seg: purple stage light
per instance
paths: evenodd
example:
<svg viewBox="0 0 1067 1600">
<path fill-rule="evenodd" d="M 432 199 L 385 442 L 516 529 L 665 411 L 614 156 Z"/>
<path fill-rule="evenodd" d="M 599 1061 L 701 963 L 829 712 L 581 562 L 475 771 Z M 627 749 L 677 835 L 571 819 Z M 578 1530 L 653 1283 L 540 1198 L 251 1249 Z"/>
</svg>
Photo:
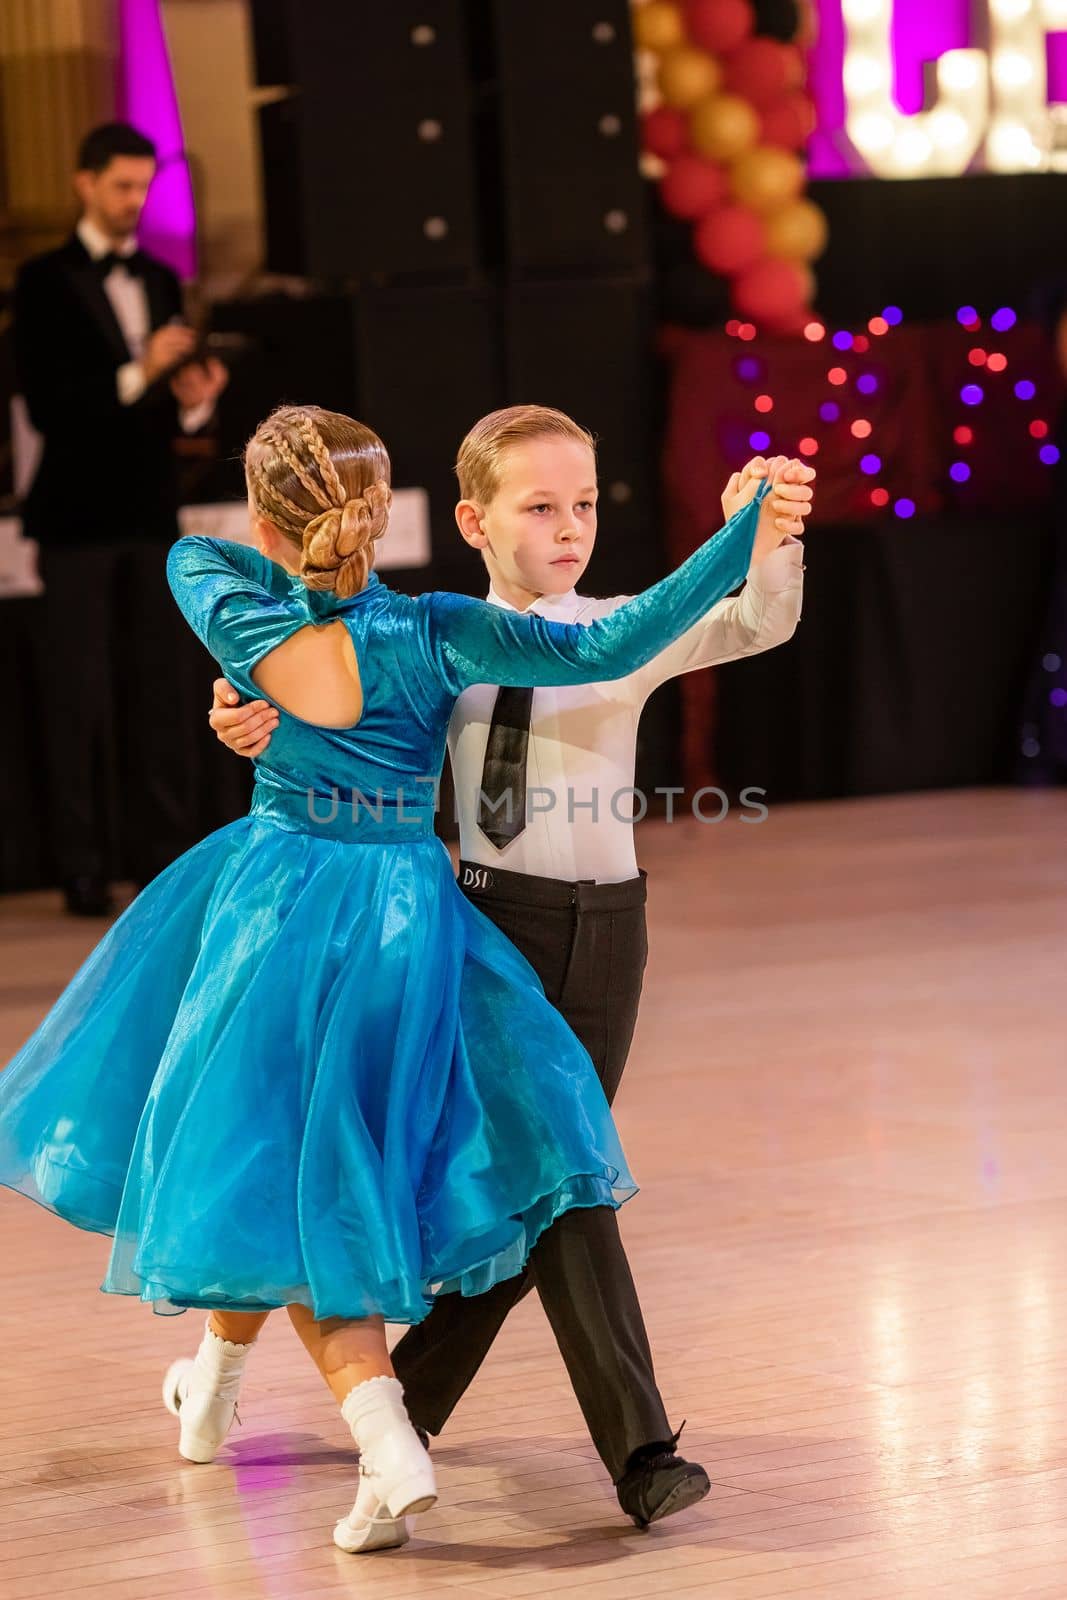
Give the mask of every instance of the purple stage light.
<svg viewBox="0 0 1067 1600">
<path fill-rule="evenodd" d="M 967 384 L 960 390 L 960 399 L 969 406 L 977 406 L 983 401 L 984 393 L 980 386 L 973 384 Z"/>
<path fill-rule="evenodd" d="M 1049 700 L 1052 705 L 1056 707 L 1061 708 L 1067 705 L 1067 689 L 1060 687 L 1053 689 L 1049 695 Z"/>
<path fill-rule="evenodd" d="M 979 321 L 979 314 L 974 306 L 966 305 L 958 309 L 957 316 L 958 322 L 965 328 L 972 326 Z"/>
<path fill-rule="evenodd" d="M 1015 311 L 1008 307 L 1004 307 L 997 310 L 991 318 L 991 325 L 996 331 L 1001 332 L 1007 331 L 1015 325 L 1017 318 Z"/>
<path fill-rule="evenodd" d="M 1044 444 L 1039 451 L 1039 458 L 1043 464 L 1051 466 L 1059 462 L 1061 453 L 1058 447 L 1054 444 Z"/>
<path fill-rule="evenodd" d="M 831 423 L 837 421 L 840 416 L 840 407 L 836 402 L 830 401 L 825 401 L 820 406 L 819 411 L 820 417 L 824 422 Z"/>
<path fill-rule="evenodd" d="M 1033 399 L 1036 394 L 1036 385 L 1030 380 L 1019 380 L 1014 387 L 1014 391 L 1017 398 L 1023 401 L 1028 401 Z"/>
<path fill-rule="evenodd" d="M 903 320 L 903 313 L 901 309 L 893 304 L 884 308 L 882 314 L 882 319 L 891 326 L 897 326 L 901 324 Z"/>
<path fill-rule="evenodd" d="M 752 448 L 757 451 L 762 451 L 767 449 L 770 445 L 771 440 L 769 433 L 759 430 L 752 433 L 749 437 L 749 443 Z"/>
<path fill-rule="evenodd" d="M 761 365 L 757 358 L 746 357 L 738 360 L 737 369 L 738 376 L 744 381 L 749 382 L 756 380 L 760 376 Z"/>
<path fill-rule="evenodd" d="M 854 342 L 854 336 L 849 332 L 842 330 L 833 335 L 832 343 L 836 349 L 843 351 L 852 349 Z"/>
<path fill-rule="evenodd" d="M 196 275 L 196 219 L 192 187 L 184 150 L 183 134 L 158 0 L 119 0 L 119 58 L 118 113 L 155 142 L 158 160 L 157 172 L 142 214 L 139 236 L 145 247 L 168 263 L 182 278 L 189 279 Z"/>
<path fill-rule="evenodd" d="M 864 455 L 859 462 L 861 471 L 867 475 L 876 475 L 881 469 L 882 464 L 881 459 L 878 455 L 871 453 Z"/>
<path fill-rule="evenodd" d="M 905 498 L 901 498 L 894 504 L 894 511 L 897 516 L 902 519 L 906 519 L 911 518 L 914 514 L 916 509 L 915 504 L 912 500 Z"/>
<path fill-rule="evenodd" d="M 878 389 L 878 381 L 874 374 L 866 373 L 860 375 L 857 380 L 857 389 L 866 396 L 873 393 Z"/>
<path fill-rule="evenodd" d="M 957 483 L 963 483 L 969 480 L 971 476 L 971 468 L 966 463 L 960 462 L 954 462 L 950 467 L 949 474 L 953 481 Z"/>
</svg>

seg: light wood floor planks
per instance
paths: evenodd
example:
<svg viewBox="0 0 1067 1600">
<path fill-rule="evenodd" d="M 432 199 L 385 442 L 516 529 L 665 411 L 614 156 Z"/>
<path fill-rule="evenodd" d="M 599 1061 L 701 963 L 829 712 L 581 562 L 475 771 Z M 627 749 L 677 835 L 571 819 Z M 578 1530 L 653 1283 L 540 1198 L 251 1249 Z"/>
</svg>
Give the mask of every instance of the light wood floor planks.
<svg viewBox="0 0 1067 1600">
<path fill-rule="evenodd" d="M 164 1365 L 199 1339 L 198 1318 L 165 1319 L 96 1292 L 107 1247 L 1 1190 L 0 1596 L 8 1600 L 68 1594 L 95 1600 L 277 1600 L 460 1593 L 486 1600 L 643 1600 L 661 1596 L 749 1600 L 1066 1600 L 1067 1586 L 1067 796 L 1001 791 L 899 797 L 774 810 L 765 825 L 646 824 L 639 837 L 650 880 L 651 955 L 642 1021 L 617 1113 L 642 1193 L 622 1214 L 669 1408 L 715 1482 L 711 1500 L 643 1535 L 623 1521 L 583 1427 L 537 1304 L 523 1304 L 436 1451 L 442 1500 L 404 1552 L 347 1558 L 330 1545 L 330 1527 L 354 1494 L 355 1475 L 341 1420 L 283 1317 L 267 1329 L 246 1381 L 243 1422 L 212 1467 L 182 1465 L 157 1392 Z M 53 894 L 0 900 L 0 1061 L 13 1054 L 102 929 L 62 918 Z"/>
</svg>

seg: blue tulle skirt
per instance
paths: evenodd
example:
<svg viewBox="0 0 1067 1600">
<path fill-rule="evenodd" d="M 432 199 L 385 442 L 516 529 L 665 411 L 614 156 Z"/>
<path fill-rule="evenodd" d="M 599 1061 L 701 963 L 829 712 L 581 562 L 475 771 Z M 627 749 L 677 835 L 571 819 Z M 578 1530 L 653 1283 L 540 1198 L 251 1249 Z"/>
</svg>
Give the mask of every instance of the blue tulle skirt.
<svg viewBox="0 0 1067 1600">
<path fill-rule="evenodd" d="M 248 817 L 213 834 L 156 878 L 115 923 L 0 1079 L 0 1180 L 80 1227 L 115 1236 L 104 1290 L 139 1297 L 161 1311 L 214 1306 L 254 1311 L 299 1301 L 317 1314 L 419 1322 L 438 1292 L 478 1293 L 519 1270 L 540 1233 L 569 1207 L 619 1204 L 635 1191 L 593 1066 L 520 953 L 457 889 L 447 853 L 435 838 L 394 845 L 334 842 Z"/>
</svg>

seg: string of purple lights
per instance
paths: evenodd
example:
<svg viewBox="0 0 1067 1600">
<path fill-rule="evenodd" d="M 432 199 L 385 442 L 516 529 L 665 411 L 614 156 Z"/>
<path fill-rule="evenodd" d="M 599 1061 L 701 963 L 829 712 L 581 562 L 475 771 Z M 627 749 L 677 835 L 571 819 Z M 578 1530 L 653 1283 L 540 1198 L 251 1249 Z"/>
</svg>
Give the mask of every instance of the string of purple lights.
<svg viewBox="0 0 1067 1600">
<path fill-rule="evenodd" d="M 843 364 L 835 364 L 826 371 L 826 380 L 834 394 L 820 402 L 817 416 L 828 427 L 841 423 L 855 394 L 868 399 L 879 391 L 879 376 L 864 365 L 851 371 Z M 869 319 L 864 333 L 838 328 L 828 338 L 843 363 L 848 357 L 866 357 L 872 350 L 872 340 L 885 338 L 905 323 L 902 308 L 891 304 Z M 760 417 L 768 417 L 775 411 L 775 398 L 766 383 L 767 363 L 763 356 L 754 352 L 743 355 L 732 364 L 735 377 L 746 386 L 762 384 L 753 400 L 753 408 Z M 850 435 L 864 448 L 854 462 L 864 478 L 877 478 L 883 469 L 883 459 L 874 447 L 874 425 L 868 416 L 856 414 L 848 422 Z M 975 445 L 976 429 L 962 420 L 953 429 L 953 442 L 960 453 L 947 467 L 949 484 L 958 488 L 971 481 L 974 469 L 961 453 Z M 967 350 L 967 364 L 996 382 L 1013 368 L 1012 356 L 1001 348 L 990 350 L 972 343 Z M 1060 448 L 1049 440 L 1050 424 L 1043 416 L 1032 416 L 1027 424 L 1030 437 L 1038 444 L 1037 459 L 1042 466 L 1054 467 L 1060 459 Z M 882 511 L 892 505 L 893 514 L 904 521 L 916 515 L 916 500 L 905 494 L 894 499 L 884 484 L 874 483 L 869 490 L 870 505 Z M 1015 309 L 1005 306 L 996 309 L 988 319 L 989 330 L 998 336 L 997 345 L 1010 344 L 1010 333 L 1019 325 Z M 779 449 L 810 459 L 818 455 L 822 441 L 816 432 L 790 441 L 779 441 Z M 959 386 L 958 397 L 970 414 L 984 403 L 988 389 L 971 378 Z M 983 320 L 975 306 L 960 306 L 956 321 L 970 339 L 983 329 Z M 1014 398 L 1028 407 L 1039 398 L 1037 384 L 1027 376 L 1013 380 Z M 769 427 L 754 427 L 747 437 L 750 448 L 760 454 L 771 451 L 775 443 Z M 759 335 L 753 324 L 732 320 L 726 323 L 726 334 L 751 344 Z M 814 318 L 803 330 L 807 341 L 819 344 L 829 336 L 826 324 Z"/>
</svg>

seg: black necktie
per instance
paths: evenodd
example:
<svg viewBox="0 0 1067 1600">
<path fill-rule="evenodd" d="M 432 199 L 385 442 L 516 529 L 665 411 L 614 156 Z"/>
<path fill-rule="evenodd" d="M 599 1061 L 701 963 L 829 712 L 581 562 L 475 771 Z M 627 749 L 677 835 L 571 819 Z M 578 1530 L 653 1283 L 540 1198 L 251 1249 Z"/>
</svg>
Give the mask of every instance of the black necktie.
<svg viewBox="0 0 1067 1600">
<path fill-rule="evenodd" d="M 500 851 L 519 836 L 526 826 L 526 770 L 533 688 L 502 687 L 498 690 L 485 753 L 478 810 L 478 826 L 485 836 Z"/>
</svg>

